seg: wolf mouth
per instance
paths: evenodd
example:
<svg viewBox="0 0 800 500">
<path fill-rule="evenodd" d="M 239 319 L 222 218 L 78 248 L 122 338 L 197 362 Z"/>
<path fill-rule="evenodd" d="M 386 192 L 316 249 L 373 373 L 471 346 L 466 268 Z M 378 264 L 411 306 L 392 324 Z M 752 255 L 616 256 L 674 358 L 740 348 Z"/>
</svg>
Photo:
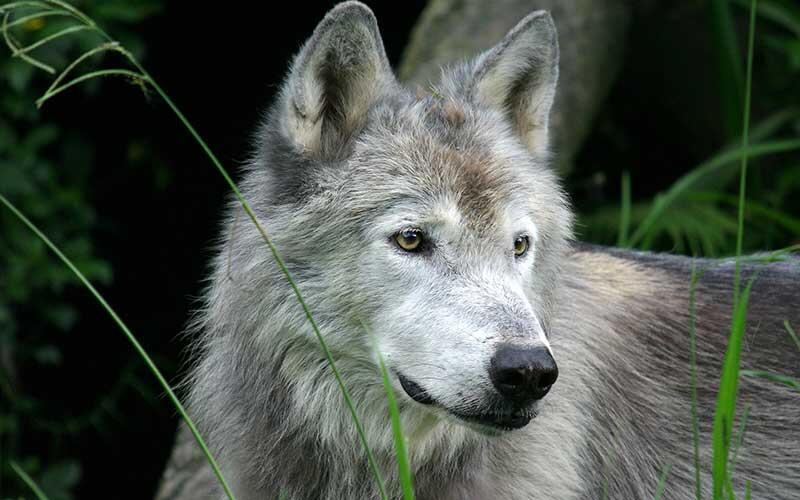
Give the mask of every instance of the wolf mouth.
<svg viewBox="0 0 800 500">
<path fill-rule="evenodd" d="M 426 405 L 431 405 L 435 403 L 435 400 L 418 384 L 398 372 L 398 377 L 403 388 L 407 395 L 417 402 Z"/>
<path fill-rule="evenodd" d="M 482 427 L 496 430 L 507 431 L 519 429 L 527 425 L 536 416 L 536 412 L 530 408 L 525 410 L 507 413 L 497 413 L 491 412 L 487 413 L 469 414 L 448 410 L 453 415 L 460 419 L 472 424 L 476 424 Z"/>
<path fill-rule="evenodd" d="M 476 424 L 480 427 L 495 430 L 507 431 L 521 428 L 528 424 L 536 415 L 535 409 L 529 407 L 505 412 L 488 412 L 468 413 L 451 409 L 437 403 L 435 399 L 420 385 L 398 372 L 397 375 L 402 387 L 408 396 L 415 401 L 426 406 L 437 405 L 453 416 L 469 424 Z"/>
</svg>

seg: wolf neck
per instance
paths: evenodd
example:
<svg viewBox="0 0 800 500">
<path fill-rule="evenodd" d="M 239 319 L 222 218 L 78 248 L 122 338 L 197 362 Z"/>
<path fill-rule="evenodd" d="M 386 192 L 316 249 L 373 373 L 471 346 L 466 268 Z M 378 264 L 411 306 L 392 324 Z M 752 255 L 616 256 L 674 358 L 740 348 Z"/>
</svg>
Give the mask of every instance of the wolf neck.
<svg viewBox="0 0 800 500">
<path fill-rule="evenodd" d="M 266 359 L 249 359 L 238 366 L 259 366 L 246 374 L 236 370 L 218 375 L 228 383 L 208 385 L 231 388 L 223 394 L 213 394 L 214 398 L 223 397 L 224 414 L 207 415 L 208 428 L 202 429 L 209 435 L 225 436 L 227 441 L 216 443 L 215 447 L 241 490 L 240 497 L 275 498 L 283 492 L 293 499 L 379 498 L 379 491 L 351 414 L 347 409 L 339 387 L 317 345 L 306 339 L 285 344 Z M 462 490 L 469 482 L 462 471 L 475 471 L 483 467 L 492 441 L 458 424 L 440 419 L 416 407 L 416 403 L 401 401 L 401 418 L 414 471 L 417 498 L 427 498 L 425 491 L 436 491 L 438 499 L 448 483 L 459 486 L 452 498 L 473 498 Z M 335 361 L 348 387 L 367 440 L 392 498 L 399 494 L 395 449 L 384 389 L 362 360 L 342 356 Z M 252 350 L 237 353 L 245 357 L 254 357 Z M 299 339 L 288 334 L 279 336 L 286 339 Z"/>
</svg>

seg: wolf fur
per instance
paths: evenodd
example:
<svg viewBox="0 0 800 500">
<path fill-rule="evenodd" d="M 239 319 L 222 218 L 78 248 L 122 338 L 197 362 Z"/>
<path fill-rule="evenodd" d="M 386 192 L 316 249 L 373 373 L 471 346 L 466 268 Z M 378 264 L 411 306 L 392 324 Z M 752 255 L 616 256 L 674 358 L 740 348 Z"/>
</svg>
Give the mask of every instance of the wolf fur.
<svg viewBox="0 0 800 500">
<path fill-rule="evenodd" d="M 393 376 L 418 499 L 535 499 L 652 498 L 662 470 L 670 466 L 664 498 L 685 499 L 695 495 L 688 332 L 696 317 L 701 484 L 708 497 L 710 484 L 710 432 L 721 365 L 731 321 L 734 261 L 699 260 L 582 245 L 573 240 L 571 211 L 557 179 L 548 166 L 548 118 L 558 75 L 558 49 L 553 21 L 545 11 L 531 13 L 495 47 L 471 61 L 445 69 L 431 92 L 404 89 L 392 75 L 372 11 L 358 2 L 346 2 L 330 11 L 295 58 L 284 86 L 256 136 L 257 148 L 241 182 L 242 191 L 277 247 L 317 321 L 349 389 L 392 498 L 399 497 L 393 441 L 384 389 L 377 368 L 377 349 Z M 238 498 L 337 499 L 378 497 L 377 487 L 339 389 L 305 315 L 256 228 L 233 200 L 228 210 L 204 303 L 194 324 L 196 362 L 188 383 L 188 407 Z M 737 490 L 750 480 L 754 498 L 788 499 L 800 492 L 800 398 L 788 387 L 759 378 L 742 378 L 739 407 L 750 411 L 733 478 Z M 744 281 L 754 276 L 742 362 L 742 367 L 800 376 L 800 354 L 782 325 L 785 319 L 800 327 L 799 263 L 794 258 L 781 263 L 744 265 Z M 456 415 L 507 412 L 493 388 L 487 370 L 498 345 L 548 346 L 561 373 L 549 394 L 529 409 L 532 421 L 520 430 L 507 431 L 465 421 Z M 394 242 L 394 235 L 408 227 L 421 229 L 430 246 L 420 253 L 404 253 Z M 415 381 L 436 403 L 425 406 L 409 398 L 398 379 L 400 373 Z M 512 241 L 522 233 L 530 240 L 528 254 L 514 258 Z M 692 268 L 698 274 L 694 315 L 689 314 Z M 159 498 L 186 498 L 179 487 L 167 484 Z"/>
</svg>

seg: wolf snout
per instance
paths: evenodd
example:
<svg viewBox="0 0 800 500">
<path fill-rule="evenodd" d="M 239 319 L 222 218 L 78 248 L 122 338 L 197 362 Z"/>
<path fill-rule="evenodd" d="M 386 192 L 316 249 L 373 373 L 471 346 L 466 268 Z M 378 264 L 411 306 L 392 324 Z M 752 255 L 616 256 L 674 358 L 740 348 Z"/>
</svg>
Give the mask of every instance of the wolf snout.
<svg viewBox="0 0 800 500">
<path fill-rule="evenodd" d="M 522 403 L 543 398 L 556 380 L 558 375 L 558 369 L 554 359 L 547 348 L 543 346 L 527 347 L 506 344 L 499 347 L 491 361 L 490 368 L 490 377 L 495 388 L 502 396 L 518 403 Z"/>
</svg>

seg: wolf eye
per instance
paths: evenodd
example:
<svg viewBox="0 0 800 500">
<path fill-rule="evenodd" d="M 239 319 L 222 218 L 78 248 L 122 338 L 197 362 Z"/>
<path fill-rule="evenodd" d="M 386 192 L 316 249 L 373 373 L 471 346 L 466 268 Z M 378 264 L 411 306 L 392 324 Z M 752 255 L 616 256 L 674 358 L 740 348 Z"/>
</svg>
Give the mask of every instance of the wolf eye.
<svg viewBox="0 0 800 500">
<path fill-rule="evenodd" d="M 514 254 L 516 257 L 520 257 L 524 255 L 528 251 L 529 247 L 529 240 L 528 236 L 517 236 L 514 241 Z"/>
<path fill-rule="evenodd" d="M 423 236 L 421 231 L 416 229 L 405 229 L 394 236 L 395 241 L 400 248 L 408 252 L 416 252 L 420 250 L 423 242 Z"/>
</svg>

